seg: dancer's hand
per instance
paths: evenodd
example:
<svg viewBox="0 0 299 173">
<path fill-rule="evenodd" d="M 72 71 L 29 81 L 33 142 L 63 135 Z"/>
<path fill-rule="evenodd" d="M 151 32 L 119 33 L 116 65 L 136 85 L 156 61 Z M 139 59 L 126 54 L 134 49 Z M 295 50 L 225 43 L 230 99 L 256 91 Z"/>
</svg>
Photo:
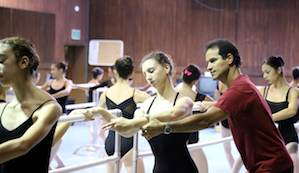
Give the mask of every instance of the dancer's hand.
<svg viewBox="0 0 299 173">
<path fill-rule="evenodd" d="M 94 120 L 93 117 L 94 114 L 89 110 L 87 109 L 75 109 L 77 110 L 73 110 L 69 115 L 69 116 L 77 114 L 84 114 L 85 116 L 85 120 L 83 121 L 87 121 Z"/>
<path fill-rule="evenodd" d="M 110 120 L 112 121 L 102 127 L 103 129 L 107 130 L 111 130 L 119 132 L 125 132 L 131 129 L 131 124 L 128 122 L 131 121 L 125 118 L 121 117 L 120 118 L 112 119 Z"/>
</svg>

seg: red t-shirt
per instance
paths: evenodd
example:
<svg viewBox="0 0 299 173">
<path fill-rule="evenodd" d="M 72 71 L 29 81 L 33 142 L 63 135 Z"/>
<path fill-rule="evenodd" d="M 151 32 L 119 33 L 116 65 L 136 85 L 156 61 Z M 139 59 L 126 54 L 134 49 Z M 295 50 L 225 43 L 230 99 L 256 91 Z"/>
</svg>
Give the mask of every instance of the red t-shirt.
<svg viewBox="0 0 299 173">
<path fill-rule="evenodd" d="M 221 96 L 219 100 L 214 106 L 217 107 L 230 114 L 230 118 L 228 118 L 229 125 L 231 129 L 234 140 L 246 167 L 251 173 L 256 172 L 266 172 L 277 173 L 283 171 L 292 166 L 292 161 L 286 149 L 283 139 L 273 122 L 270 108 L 267 103 L 258 90 L 250 80 L 247 75 L 239 75 L 233 82 L 231 87 Z"/>
</svg>

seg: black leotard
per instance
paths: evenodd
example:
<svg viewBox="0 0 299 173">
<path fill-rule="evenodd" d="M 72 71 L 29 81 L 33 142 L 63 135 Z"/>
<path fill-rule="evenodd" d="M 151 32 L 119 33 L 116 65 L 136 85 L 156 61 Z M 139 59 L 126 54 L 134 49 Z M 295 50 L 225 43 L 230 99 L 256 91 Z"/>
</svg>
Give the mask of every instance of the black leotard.
<svg viewBox="0 0 299 173">
<path fill-rule="evenodd" d="M 0 167 L 0 173 L 2 173 L 3 165 L 1 162 Z M 1 103 L 6 103 L 6 101 L 1 99 L 0 102 Z M 1 121 L 1 120 L 0 119 L 0 121 Z"/>
<path fill-rule="evenodd" d="M 189 133 L 172 133 L 167 135 L 161 134 L 149 140 L 149 142 L 155 157 L 155 163 L 153 173 L 199 173 L 196 166 L 191 158 L 186 144 L 188 139 Z M 152 105 L 156 97 L 155 97 L 147 111 L 147 114 L 149 114 Z M 178 92 L 173 105 L 175 105 L 176 100 L 179 93 Z"/>
<path fill-rule="evenodd" d="M 121 110 L 122 110 L 123 117 L 128 119 L 132 119 L 134 115 L 134 111 L 136 110 L 136 104 L 134 101 L 134 97 L 135 89 L 133 92 L 133 96 L 130 98 L 117 105 L 118 104 L 116 104 L 106 96 L 106 103 L 108 110 L 117 108 Z M 106 139 L 105 143 L 105 147 L 106 153 L 110 156 L 114 154 L 115 148 L 114 150 L 115 142 L 115 132 L 111 130 L 109 130 L 109 133 Z M 123 157 L 133 146 L 133 137 L 127 138 L 121 136 L 121 157 Z"/>
<path fill-rule="evenodd" d="M 65 105 L 68 98 L 68 95 L 58 98 L 56 98 L 57 101 L 60 105 L 62 109 L 62 113 L 66 113 L 66 110 Z M 49 94 L 54 94 L 65 89 L 65 84 L 67 81 L 64 83 L 63 87 L 57 90 L 54 90 L 51 86 L 53 82 L 53 80 L 50 86 Z"/>
<path fill-rule="evenodd" d="M 229 129 L 228 119 L 223 120 L 221 121 L 221 125 L 227 129 Z M 219 91 L 220 95 L 220 96 L 224 93 L 220 92 L 220 91 L 218 86 L 219 82 L 218 83 L 216 89 Z"/>
<path fill-rule="evenodd" d="M 295 142 L 298 143 L 298 136 L 295 130 L 293 123 L 293 117 L 283 120 L 275 122 L 278 123 L 278 128 L 285 142 L 285 144 L 287 144 L 291 142 Z M 286 101 L 282 102 L 271 102 L 266 99 L 269 90 L 269 86 L 264 89 L 264 91 L 263 95 L 267 102 L 271 110 L 272 114 L 273 114 L 282 110 L 288 107 L 289 102 L 288 101 L 288 96 L 289 92 L 292 87 L 290 87 L 286 95 Z"/>
<path fill-rule="evenodd" d="M 293 121 L 295 124 L 298 120 L 299 122 L 299 107 L 298 107 L 296 115 L 293 117 Z"/>
<path fill-rule="evenodd" d="M 199 140 L 199 132 L 197 131 L 198 132 L 194 132 L 190 133 L 188 140 L 188 144 L 190 144 L 197 143 Z M 197 94 L 195 100 L 196 101 L 203 101 L 205 99 L 206 95 L 198 93 Z M 196 113 L 195 111 L 194 113 Z"/>
<path fill-rule="evenodd" d="M 52 143 L 54 133 L 55 129 L 57 123 L 56 123 L 46 137 L 40 142 L 32 149 L 28 153 L 24 155 L 6 162 L 1 165 L 0 170 L 1 173 L 48 173 L 49 160 Z M 19 126 L 13 130 L 7 130 L 2 124 L 1 118 L 4 111 L 7 105 L 7 103 L 3 109 L 0 118 L 0 143 L 3 143 L 12 139 L 18 138 L 22 136 L 27 130 L 29 128 L 33 125 L 32 115 L 33 115 L 35 111 L 42 107 L 45 103 L 49 101 L 54 101 L 52 100 L 48 100 L 42 104 L 35 110 L 33 112 L 28 120 L 27 120 Z"/>
</svg>

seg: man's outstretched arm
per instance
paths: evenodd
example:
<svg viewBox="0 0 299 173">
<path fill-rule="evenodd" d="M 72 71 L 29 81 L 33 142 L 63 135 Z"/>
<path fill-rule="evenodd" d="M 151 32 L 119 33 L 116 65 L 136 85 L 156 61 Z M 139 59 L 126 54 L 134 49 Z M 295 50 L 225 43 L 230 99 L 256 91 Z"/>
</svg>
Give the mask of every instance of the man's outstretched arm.
<svg viewBox="0 0 299 173">
<path fill-rule="evenodd" d="M 213 106 L 208 111 L 204 113 L 197 114 L 191 115 L 178 121 L 174 121 L 170 122 L 170 126 L 173 134 L 174 133 L 193 132 L 194 132 L 208 127 L 222 120 L 227 119 L 230 115 L 221 109 Z M 143 134 L 142 135 L 146 137 L 148 140 L 164 132 L 164 131 L 166 124 L 165 122 L 161 122 L 158 120 L 149 116 L 146 117 L 149 119 L 149 123 L 148 123 L 141 128 L 143 130 Z"/>
</svg>

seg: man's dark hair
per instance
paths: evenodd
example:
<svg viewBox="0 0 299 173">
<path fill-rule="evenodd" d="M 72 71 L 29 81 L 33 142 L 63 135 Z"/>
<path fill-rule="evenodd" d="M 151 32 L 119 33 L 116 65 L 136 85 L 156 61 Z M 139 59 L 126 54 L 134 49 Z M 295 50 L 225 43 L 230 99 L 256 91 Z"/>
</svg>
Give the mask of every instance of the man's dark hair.
<svg viewBox="0 0 299 173">
<path fill-rule="evenodd" d="M 209 42 L 205 45 L 206 51 L 209 49 L 218 48 L 219 50 L 219 55 L 221 55 L 223 59 L 226 59 L 229 52 L 230 53 L 233 55 L 234 59 L 232 65 L 235 65 L 238 69 L 241 65 L 242 63 L 241 56 L 240 58 L 238 50 L 234 44 L 227 40 L 223 39 L 217 39 Z"/>
</svg>

